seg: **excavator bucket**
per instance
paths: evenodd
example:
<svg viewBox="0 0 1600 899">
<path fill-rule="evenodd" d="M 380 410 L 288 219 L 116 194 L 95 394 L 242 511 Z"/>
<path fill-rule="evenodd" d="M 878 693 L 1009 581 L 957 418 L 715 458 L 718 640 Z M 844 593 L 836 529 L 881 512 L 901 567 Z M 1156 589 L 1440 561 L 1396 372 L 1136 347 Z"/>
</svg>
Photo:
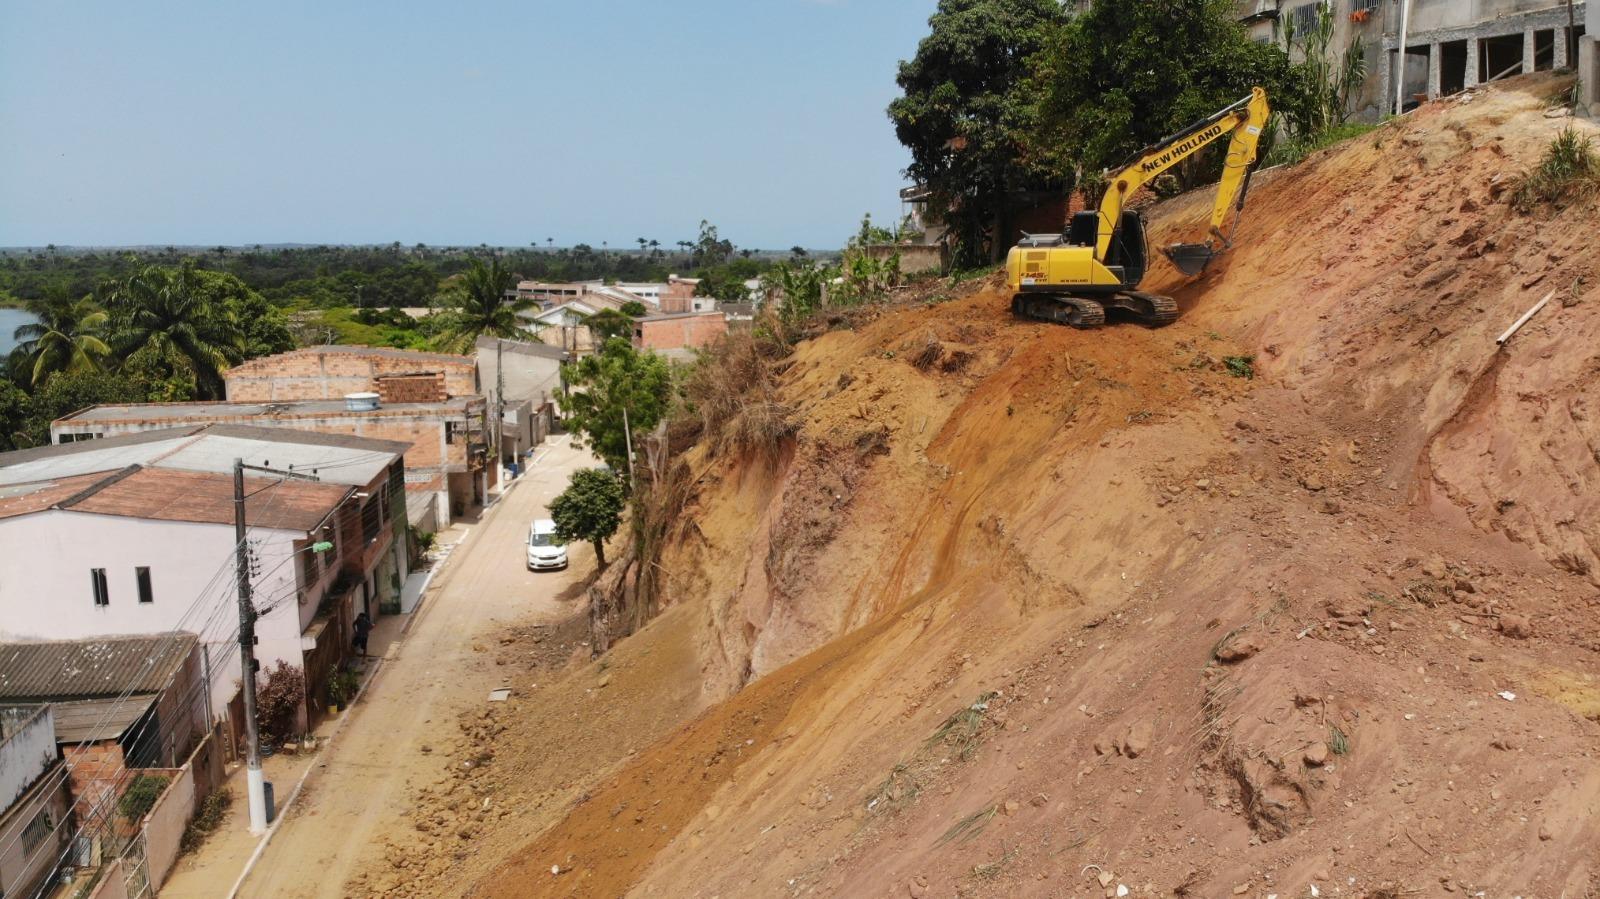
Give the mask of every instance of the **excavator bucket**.
<svg viewBox="0 0 1600 899">
<path fill-rule="evenodd" d="M 1176 268 L 1185 275 L 1192 276 L 1200 274 L 1219 253 L 1210 243 L 1194 243 L 1184 244 L 1180 243 L 1164 247 L 1163 252 Z"/>
</svg>

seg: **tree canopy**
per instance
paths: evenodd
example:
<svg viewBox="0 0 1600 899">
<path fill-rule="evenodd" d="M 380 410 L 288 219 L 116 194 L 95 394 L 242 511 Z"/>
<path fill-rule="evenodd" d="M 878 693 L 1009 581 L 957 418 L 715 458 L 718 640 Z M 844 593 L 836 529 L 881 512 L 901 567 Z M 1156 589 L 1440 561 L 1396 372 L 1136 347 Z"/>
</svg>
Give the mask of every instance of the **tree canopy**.
<svg viewBox="0 0 1600 899">
<path fill-rule="evenodd" d="M 150 265 L 123 279 L 109 283 L 102 291 L 110 314 L 110 345 L 119 358 L 158 378 L 192 379 L 200 399 L 221 399 L 225 394 L 222 371 L 244 358 L 245 340 L 237 305 L 248 289 L 231 275 L 199 270 L 191 262 L 175 269 Z"/>
<path fill-rule="evenodd" d="M 556 525 L 556 537 L 562 541 L 585 540 L 592 542 L 599 566 L 605 566 L 604 541 L 618 531 L 626 499 L 623 484 L 615 473 L 599 469 L 582 469 L 573 473 L 568 487 L 549 504 L 550 514 Z"/>
<path fill-rule="evenodd" d="M 86 299 L 73 300 L 59 297 L 30 301 L 24 307 L 39 320 L 15 328 L 14 336 L 18 343 L 14 350 L 16 371 L 26 385 L 37 388 L 56 372 L 98 370 L 111 351 L 101 336 L 107 321 L 105 312 Z"/>
<path fill-rule="evenodd" d="M 1028 59 L 1044 49 L 1063 13 L 1058 0 L 941 0 L 930 22 L 930 34 L 921 41 L 913 58 L 900 64 L 896 81 L 904 94 L 887 107 L 898 138 L 913 155 L 906 175 L 925 185 L 945 214 L 956 240 L 957 264 L 978 265 L 1001 254 L 1022 192 L 1055 188 L 1060 182 L 1060 175 L 1018 151 L 1030 131 L 1033 108 L 1019 88 L 1029 76 Z"/>
<path fill-rule="evenodd" d="M 1237 22 L 1233 0 L 1147 0 L 1137 3 L 1095 1 L 1080 15 L 1051 24 L 1045 49 L 1034 59 L 1028 93 L 1036 98 L 1035 129 L 1026 142 L 1033 157 L 1081 182 L 1123 163 L 1139 150 L 1247 95 L 1253 86 L 1265 86 L 1275 108 L 1289 113 L 1302 93 L 1286 54 L 1278 46 L 1254 43 Z"/>
<path fill-rule="evenodd" d="M 446 348 L 466 353 L 478 337 L 484 335 L 509 338 L 526 337 L 527 333 L 518 314 L 533 307 L 534 300 L 507 295 L 515 285 L 516 277 L 497 255 L 488 261 L 475 257 L 470 262 L 451 298 L 452 320 L 441 340 Z"/>
<path fill-rule="evenodd" d="M 628 314 L 618 310 L 604 309 L 587 317 L 584 322 L 596 340 L 603 341 L 616 337 L 627 338 L 632 337 L 633 321 Z"/>
<path fill-rule="evenodd" d="M 571 387 L 567 402 L 570 426 L 582 433 L 593 451 L 617 471 L 624 471 L 627 464 L 627 441 L 624 424 L 624 409 L 633 432 L 641 434 L 653 429 L 666 413 L 671 397 L 672 383 L 671 372 L 666 361 L 652 353 L 638 352 L 625 338 L 613 337 L 606 340 L 598 352 L 563 367 L 566 380 Z"/>
</svg>

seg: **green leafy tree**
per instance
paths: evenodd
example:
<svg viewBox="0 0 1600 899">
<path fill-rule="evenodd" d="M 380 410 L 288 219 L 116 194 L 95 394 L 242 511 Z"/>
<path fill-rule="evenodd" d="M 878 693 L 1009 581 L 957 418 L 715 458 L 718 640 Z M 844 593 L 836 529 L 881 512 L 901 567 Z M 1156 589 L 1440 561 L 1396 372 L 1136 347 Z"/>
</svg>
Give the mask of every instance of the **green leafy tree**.
<svg viewBox="0 0 1600 899">
<path fill-rule="evenodd" d="M 635 301 L 629 301 L 621 306 L 620 310 L 622 314 L 631 318 L 638 318 L 646 316 L 650 310 L 641 302 Z"/>
<path fill-rule="evenodd" d="M 726 264 L 734 253 L 734 246 L 731 241 L 720 238 L 716 227 L 703 219 L 700 224 L 699 238 L 691 245 L 691 264 L 697 268 L 713 267 Z"/>
<path fill-rule="evenodd" d="M 627 463 L 627 441 L 624 424 L 624 409 L 628 424 L 635 433 L 644 433 L 654 428 L 667 411 L 672 389 L 671 371 L 666 361 L 655 354 L 637 351 L 624 338 L 612 337 L 604 342 L 599 352 L 562 367 L 565 379 L 572 388 L 567 402 L 570 426 L 582 433 L 592 449 L 609 465 L 619 471 L 625 470 Z"/>
<path fill-rule="evenodd" d="M 614 473 L 599 469 L 582 469 L 572 474 L 568 488 L 549 503 L 550 514 L 556 525 L 556 537 L 564 542 L 587 540 L 593 545 L 599 566 L 605 567 L 604 542 L 619 529 L 626 499 L 622 480 Z"/>
<path fill-rule="evenodd" d="M 695 290 L 696 296 L 711 297 L 721 302 L 734 303 L 743 303 L 749 300 L 749 288 L 745 285 L 746 278 L 731 266 L 725 266 L 702 271 L 700 281 Z"/>
<path fill-rule="evenodd" d="M 60 372 L 52 375 L 27 399 L 25 416 L 20 432 L 13 435 L 14 443 L 18 448 L 50 444 L 50 422 L 95 405 L 146 402 L 149 398 L 147 383 L 124 372 L 116 374 L 93 370 L 75 372 Z"/>
<path fill-rule="evenodd" d="M 633 319 L 622 311 L 605 309 L 586 317 L 583 322 L 597 341 L 604 341 L 614 338 L 630 338 L 633 330 Z"/>
<path fill-rule="evenodd" d="M 1275 109 L 1295 116 L 1304 102 L 1303 77 L 1280 47 L 1254 43 L 1238 23 L 1233 0 L 1147 0 L 1137 3 L 1095 0 L 1083 14 L 1052 25 L 1045 49 L 1033 61 L 1034 73 L 1027 93 L 1037 98 L 1026 149 L 1035 159 L 1069 177 L 1097 202 L 1104 170 L 1125 164 L 1137 151 L 1247 95 L 1253 86 L 1264 86 Z M 1188 162 L 1176 173 L 1189 185 L 1209 179 L 1221 163 L 1219 150 Z"/>
<path fill-rule="evenodd" d="M 480 257 L 473 257 L 463 273 L 453 303 L 453 320 L 441 343 L 447 348 L 465 352 L 482 335 L 511 338 L 527 336 L 518 314 L 533 307 L 533 299 L 508 296 L 517 279 L 498 256 L 486 263 Z"/>
<path fill-rule="evenodd" d="M 27 394 L 8 378 L 0 378 L 0 451 L 7 451 L 29 447 L 34 444 L 26 440 L 25 432 L 30 400 Z"/>
<path fill-rule="evenodd" d="M 221 373 L 244 356 L 244 332 L 237 318 L 225 302 L 216 301 L 215 282 L 188 262 L 177 268 L 146 266 L 124 279 L 109 283 L 104 291 L 111 318 L 110 347 L 123 360 L 149 370 L 166 370 L 175 376 L 192 375 L 201 399 L 221 399 L 225 392 Z"/>
<path fill-rule="evenodd" d="M 57 372 L 99 370 L 103 362 L 110 354 L 110 348 L 101 337 L 108 320 L 106 313 L 86 299 L 72 300 L 59 297 L 29 301 L 25 307 L 38 321 L 17 327 L 13 337 L 19 342 L 13 352 L 21 357 L 17 370 L 26 373 L 26 385 L 36 388 L 42 385 L 49 376 Z"/>
<path fill-rule="evenodd" d="M 1045 48 L 1063 14 L 1058 0 L 941 0 L 930 22 L 931 33 L 922 40 L 913 59 L 901 62 L 896 81 L 904 94 L 887 108 L 898 138 L 913 156 L 906 175 L 927 186 L 955 236 L 957 264 L 971 267 L 1001 256 L 1010 239 L 1015 212 L 1024 192 L 1059 188 L 1060 175 L 1019 150 L 1032 127 L 1032 105 L 1021 87 L 1028 75 L 1027 60 Z"/>
</svg>

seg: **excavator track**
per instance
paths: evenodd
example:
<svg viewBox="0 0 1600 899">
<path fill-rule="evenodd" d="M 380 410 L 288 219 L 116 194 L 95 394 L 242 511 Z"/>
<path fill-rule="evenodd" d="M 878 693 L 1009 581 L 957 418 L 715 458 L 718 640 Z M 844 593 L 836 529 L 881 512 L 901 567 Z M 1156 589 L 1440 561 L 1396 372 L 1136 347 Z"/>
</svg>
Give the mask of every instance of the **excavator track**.
<svg viewBox="0 0 1600 899">
<path fill-rule="evenodd" d="M 1165 326 L 1177 320 L 1181 313 L 1175 301 L 1168 297 L 1136 291 L 1126 291 L 1115 296 L 1107 305 L 1125 312 L 1140 323 L 1152 328 Z"/>
<path fill-rule="evenodd" d="M 1013 297 L 1012 310 L 1018 316 L 1031 319 L 1068 325 L 1075 328 L 1088 329 L 1102 325 L 1105 320 L 1105 308 L 1099 302 L 1081 297 L 1047 294 L 1018 294 Z"/>
</svg>

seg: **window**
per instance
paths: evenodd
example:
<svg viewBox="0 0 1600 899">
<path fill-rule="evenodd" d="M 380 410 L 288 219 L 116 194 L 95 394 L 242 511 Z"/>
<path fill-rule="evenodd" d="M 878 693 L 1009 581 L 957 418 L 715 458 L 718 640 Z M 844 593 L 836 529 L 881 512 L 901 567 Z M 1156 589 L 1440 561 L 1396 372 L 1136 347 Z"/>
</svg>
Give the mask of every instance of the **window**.
<svg viewBox="0 0 1600 899">
<path fill-rule="evenodd" d="M 109 599 L 106 572 L 105 568 L 93 568 L 91 572 L 91 576 L 94 604 L 101 607 L 109 606 Z"/>
<path fill-rule="evenodd" d="M 1351 8 L 1352 13 L 1363 12 L 1371 13 L 1379 9 L 1381 5 L 1381 0 L 1352 0 L 1351 4 Z"/>
<path fill-rule="evenodd" d="M 1289 10 L 1289 22 L 1293 34 L 1297 36 L 1305 35 L 1315 30 L 1318 26 L 1320 12 L 1324 5 L 1323 0 L 1315 0 Z"/>
<path fill-rule="evenodd" d="M 305 541 L 294 544 L 299 564 L 300 586 L 301 591 L 309 591 L 317 582 L 320 578 L 320 570 L 318 554 L 312 549 L 313 541 Z"/>
<path fill-rule="evenodd" d="M 54 829 L 49 809 L 45 809 L 35 816 L 23 830 L 22 839 L 23 852 L 25 856 L 30 856 L 44 841 Z"/>
<path fill-rule="evenodd" d="M 362 506 L 361 513 L 363 532 L 363 538 L 366 543 L 370 543 L 377 539 L 381 531 L 382 519 L 380 498 L 371 498 Z"/>
<path fill-rule="evenodd" d="M 149 567 L 139 565 L 136 569 L 136 578 L 138 589 L 138 603 L 147 604 L 153 603 L 153 592 Z"/>
</svg>

